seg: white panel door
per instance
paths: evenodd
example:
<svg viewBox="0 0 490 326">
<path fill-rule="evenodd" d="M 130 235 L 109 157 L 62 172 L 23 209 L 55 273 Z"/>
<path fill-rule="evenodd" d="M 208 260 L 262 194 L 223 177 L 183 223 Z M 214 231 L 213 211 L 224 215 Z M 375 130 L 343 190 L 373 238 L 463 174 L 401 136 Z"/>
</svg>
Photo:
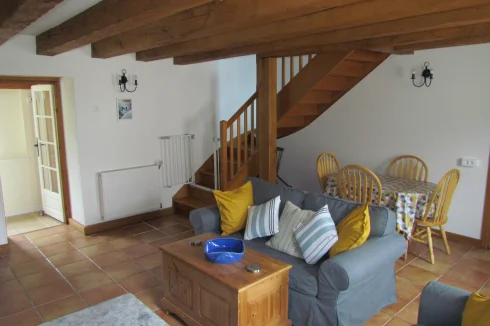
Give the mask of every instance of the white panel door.
<svg viewBox="0 0 490 326">
<path fill-rule="evenodd" d="M 62 202 L 60 176 L 58 146 L 55 116 L 55 109 L 53 93 L 53 87 L 50 85 L 36 85 L 31 87 L 34 116 L 36 143 L 37 150 L 42 202 L 43 209 L 44 213 L 64 223 L 63 203 Z"/>
</svg>

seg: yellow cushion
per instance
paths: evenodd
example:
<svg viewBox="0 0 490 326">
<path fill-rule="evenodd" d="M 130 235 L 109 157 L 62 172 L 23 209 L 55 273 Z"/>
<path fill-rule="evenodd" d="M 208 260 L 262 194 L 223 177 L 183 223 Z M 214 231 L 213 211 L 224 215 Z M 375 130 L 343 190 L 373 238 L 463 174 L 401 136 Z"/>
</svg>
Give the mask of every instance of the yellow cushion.
<svg viewBox="0 0 490 326">
<path fill-rule="evenodd" d="M 368 205 L 366 204 L 356 208 L 346 217 L 341 221 L 337 227 L 338 236 L 338 240 L 330 250 L 330 258 L 342 252 L 361 246 L 366 241 L 370 234 L 370 219 Z"/>
<path fill-rule="evenodd" d="M 253 191 L 251 182 L 249 181 L 239 188 L 229 191 L 223 191 L 215 190 L 214 194 L 221 217 L 221 225 L 222 235 L 225 236 L 241 230 L 245 228 L 246 221 L 247 219 L 248 207 L 253 205 Z"/>
<path fill-rule="evenodd" d="M 486 326 L 490 325 L 490 297 L 486 297 L 474 291 L 470 296 L 465 306 L 462 317 L 462 326 Z"/>
</svg>

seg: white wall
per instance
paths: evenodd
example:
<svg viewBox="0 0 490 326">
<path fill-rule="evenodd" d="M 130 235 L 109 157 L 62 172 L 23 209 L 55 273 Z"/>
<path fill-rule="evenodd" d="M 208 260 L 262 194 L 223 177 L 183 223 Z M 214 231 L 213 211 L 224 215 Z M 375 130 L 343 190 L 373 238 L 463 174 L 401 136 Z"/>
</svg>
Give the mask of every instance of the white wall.
<svg viewBox="0 0 490 326">
<path fill-rule="evenodd" d="M 285 148 L 280 175 L 295 187 L 313 191 L 320 191 L 315 169 L 316 159 L 321 152 L 328 151 L 338 156 L 341 165 L 361 164 L 383 174 L 388 163 L 395 157 L 402 154 L 414 154 L 424 159 L 428 165 L 430 181 L 436 182 L 451 168 L 460 168 L 462 175 L 451 206 L 447 227 L 448 231 L 480 239 L 482 216 L 490 142 L 490 45 L 480 45 L 418 52 L 412 56 L 392 56 L 311 125 L 297 133 L 279 141 Z M 429 61 L 435 72 L 435 80 L 430 88 L 415 88 L 410 81 L 411 71 L 415 69 L 419 75 L 424 61 Z M 479 158 L 481 165 L 477 168 L 462 168 L 457 166 L 457 159 L 465 156 Z"/>
<path fill-rule="evenodd" d="M 9 153 L 0 157 L 0 176 L 2 176 L 5 211 L 6 216 L 13 216 L 41 210 L 41 198 L 39 182 L 37 157 L 34 146 L 35 140 L 34 125 L 32 107 L 30 101 L 30 90 L 0 90 L 0 112 L 2 112 L 0 120 L 0 130 L 5 132 L 0 138 L 0 152 L 4 152 L 7 148 Z"/>
<path fill-rule="evenodd" d="M 0 47 L 0 75 L 21 75 L 32 76 L 36 75 L 68 77 L 74 81 L 74 105 L 70 106 L 64 102 L 64 110 L 74 110 L 74 112 L 63 112 L 76 120 L 76 131 L 67 129 L 66 133 L 76 133 L 76 143 L 73 138 L 67 145 L 67 151 L 78 151 L 79 170 L 81 191 L 71 189 L 74 186 L 70 176 L 70 189 L 72 198 L 79 209 L 73 217 L 84 225 L 88 225 L 101 222 L 95 173 L 106 170 L 151 164 L 160 157 L 158 136 L 188 133 L 196 133 L 196 166 L 200 165 L 212 152 L 212 138 L 214 134 L 216 83 L 216 72 L 213 64 L 203 64 L 187 66 L 174 66 L 171 60 L 144 63 L 135 61 L 133 54 L 107 60 L 91 59 L 89 46 L 54 57 L 36 56 L 35 51 L 35 37 L 20 35 Z M 124 68 L 131 74 L 137 74 L 140 85 L 134 94 L 120 94 L 117 90 L 114 76 Z M 133 120 L 118 122 L 116 118 L 116 97 L 131 98 L 133 101 Z M 164 207 L 171 205 L 171 197 L 178 187 L 167 190 L 164 196 Z M 71 94 L 66 94 L 64 99 L 69 102 Z M 83 210 L 79 207 L 82 201 Z"/>
<path fill-rule="evenodd" d="M 26 141 L 24 129 L 24 118 L 21 103 L 20 90 L 12 90 L 2 89 L 0 92 L 0 159 L 14 159 L 26 157 Z"/>
<path fill-rule="evenodd" d="M 215 95 L 217 100 L 216 107 L 216 135 L 218 135 L 219 129 L 219 121 L 224 120 L 228 120 L 256 91 L 256 55 L 220 60 L 215 63 L 217 68 L 217 82 Z"/>
</svg>

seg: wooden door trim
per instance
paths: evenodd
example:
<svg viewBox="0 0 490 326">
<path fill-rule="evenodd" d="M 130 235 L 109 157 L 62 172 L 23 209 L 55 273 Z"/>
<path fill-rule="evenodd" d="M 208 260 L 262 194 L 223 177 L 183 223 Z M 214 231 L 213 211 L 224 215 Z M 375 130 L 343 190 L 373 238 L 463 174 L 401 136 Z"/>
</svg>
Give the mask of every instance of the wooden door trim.
<svg viewBox="0 0 490 326">
<path fill-rule="evenodd" d="M 16 76 L 0 76 L 0 89 L 30 89 L 32 85 L 41 84 L 48 84 L 53 86 L 54 90 L 54 98 L 56 109 L 56 125 L 59 150 L 60 171 L 61 183 L 61 191 L 64 214 L 64 223 L 68 225 L 68 220 L 72 218 L 70 194 L 67 163 L 66 145 L 64 135 L 63 110 L 61 96 L 61 77 L 38 77 Z"/>
<path fill-rule="evenodd" d="M 484 203 L 484 208 L 482 220 L 482 224 L 481 241 L 482 247 L 486 249 L 490 249 L 490 157 L 489 162 L 487 176 L 487 180 L 485 196 Z"/>
</svg>

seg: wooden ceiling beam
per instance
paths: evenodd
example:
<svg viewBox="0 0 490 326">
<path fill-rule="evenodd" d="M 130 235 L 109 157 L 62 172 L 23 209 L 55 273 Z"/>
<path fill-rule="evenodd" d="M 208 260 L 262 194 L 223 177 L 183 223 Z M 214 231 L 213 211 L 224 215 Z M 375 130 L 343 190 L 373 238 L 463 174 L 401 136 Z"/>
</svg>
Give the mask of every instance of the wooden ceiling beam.
<svg viewBox="0 0 490 326">
<path fill-rule="evenodd" d="M 141 26 L 162 18 L 170 16 L 185 10 L 209 3 L 223 0 L 164 0 L 160 1 L 150 0 L 104 0 L 81 13 L 59 25 L 39 35 L 36 41 L 38 54 L 53 56 L 100 40 Z"/>
<path fill-rule="evenodd" d="M 332 0 L 328 1 L 322 0 L 264 0 L 260 1 L 254 0 L 226 0 L 221 4 L 204 12 L 198 8 L 190 10 L 182 17 L 171 17 L 157 21 L 148 25 L 96 42 L 92 46 L 92 57 L 97 58 L 107 58 L 128 53 L 149 49 L 168 44 L 185 41 L 246 28 L 303 15 L 319 11 L 347 5 L 366 0 Z"/>
<path fill-rule="evenodd" d="M 188 64 L 258 53 L 262 56 L 271 56 L 276 57 L 336 51 L 346 51 L 362 49 L 378 50 L 383 47 L 391 47 L 392 51 L 394 46 L 467 36 L 485 34 L 490 27 L 490 5 L 484 5 L 474 7 L 408 18 L 326 33 L 312 35 L 274 42 L 264 43 L 243 47 L 186 55 L 174 58 L 174 64 Z M 417 26 L 414 33 L 406 33 L 410 30 L 413 30 L 412 26 Z"/>
<path fill-rule="evenodd" d="M 178 43 L 143 51 L 137 53 L 137 60 L 144 61 L 151 61 L 189 54 L 221 50 L 250 45 L 289 39 L 293 37 L 297 37 L 314 34 L 390 21 L 428 14 L 465 8 L 482 4 L 490 4 L 490 0 L 413 0 L 409 1 L 403 0 L 372 0 L 329 10 L 322 11 L 312 14 L 292 19 L 281 21 L 263 26 L 258 26 L 243 30 L 239 30 L 225 34 Z M 376 11 L 376 15 L 371 14 Z"/>
<path fill-rule="evenodd" d="M 450 39 L 443 40 L 430 42 L 423 42 L 415 44 L 396 46 L 394 48 L 394 52 L 416 51 L 441 48 L 450 47 L 479 44 L 490 43 L 490 32 L 486 35 L 481 35 L 466 37 Z"/>
<path fill-rule="evenodd" d="M 63 1 L 64 0 L 0 0 L 0 45 L 4 43 L 11 38 L 16 35 L 32 23 L 45 14 L 50 10 Z"/>
</svg>

